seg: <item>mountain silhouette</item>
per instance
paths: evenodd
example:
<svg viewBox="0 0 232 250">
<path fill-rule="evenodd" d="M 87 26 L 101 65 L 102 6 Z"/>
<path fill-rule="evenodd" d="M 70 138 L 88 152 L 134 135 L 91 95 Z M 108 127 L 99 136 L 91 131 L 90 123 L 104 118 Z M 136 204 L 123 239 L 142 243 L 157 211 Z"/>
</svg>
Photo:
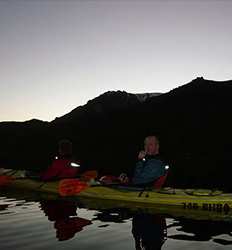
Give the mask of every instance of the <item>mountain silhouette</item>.
<svg viewBox="0 0 232 250">
<path fill-rule="evenodd" d="M 138 151 L 143 147 L 143 140 L 145 136 L 153 134 L 159 135 L 161 153 L 170 166 L 170 175 L 167 184 L 183 187 L 214 187 L 230 189 L 231 185 L 230 177 L 232 161 L 231 157 L 232 145 L 232 114 L 230 104 L 232 97 L 232 81 L 217 81 L 207 80 L 199 77 L 188 83 L 165 93 L 130 94 L 124 91 L 109 91 L 89 101 L 86 105 L 80 106 L 63 116 L 57 118 L 50 122 L 45 122 L 37 120 L 32 120 L 24 122 L 0 122 L 0 129 L 1 142 L 0 147 L 0 164 L 18 168 L 45 169 L 57 151 L 57 144 L 60 139 L 67 138 L 73 142 L 74 153 L 86 169 L 97 169 L 103 174 L 126 172 L 132 174 Z"/>
</svg>

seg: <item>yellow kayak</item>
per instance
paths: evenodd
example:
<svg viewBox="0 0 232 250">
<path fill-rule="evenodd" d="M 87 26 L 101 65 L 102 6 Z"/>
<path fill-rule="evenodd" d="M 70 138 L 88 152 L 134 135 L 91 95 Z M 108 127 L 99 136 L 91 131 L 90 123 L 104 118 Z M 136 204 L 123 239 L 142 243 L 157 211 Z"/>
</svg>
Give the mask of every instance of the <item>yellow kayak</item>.
<svg viewBox="0 0 232 250">
<path fill-rule="evenodd" d="M 33 191 L 33 193 L 41 193 L 49 195 L 55 195 L 58 197 L 64 196 L 73 199 L 77 199 L 92 208 L 117 207 L 125 207 L 133 209 L 138 209 L 159 211 L 164 213 L 172 211 L 178 212 L 184 214 L 195 214 L 207 214 L 208 217 L 228 219 L 232 218 L 232 193 L 224 193 L 218 190 L 196 189 L 184 189 L 164 188 L 160 190 L 145 190 L 131 187 L 109 186 L 96 185 L 96 186 L 87 185 L 79 186 L 84 183 L 76 179 L 67 179 L 59 181 L 44 182 L 27 178 L 19 178 L 13 178 L 5 185 L 1 187 L 1 177 L 0 180 L 0 188 L 3 189 L 20 191 L 27 190 Z M 62 187 L 65 192 L 61 192 Z"/>
</svg>

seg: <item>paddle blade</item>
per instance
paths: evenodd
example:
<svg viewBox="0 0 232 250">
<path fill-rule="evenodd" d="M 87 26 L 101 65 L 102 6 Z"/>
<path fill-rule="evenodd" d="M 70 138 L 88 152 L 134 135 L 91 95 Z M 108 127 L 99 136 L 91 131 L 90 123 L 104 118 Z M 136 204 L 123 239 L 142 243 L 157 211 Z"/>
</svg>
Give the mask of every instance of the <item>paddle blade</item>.
<svg viewBox="0 0 232 250">
<path fill-rule="evenodd" d="M 92 179 L 96 179 L 98 175 L 98 172 L 95 170 L 88 170 L 90 171 L 85 171 L 81 176 L 81 180 L 86 181 L 90 181 Z"/>
<path fill-rule="evenodd" d="M 13 182 L 14 178 L 15 177 L 5 175 L 1 175 L 3 176 L 0 176 L 0 186 L 2 187 L 3 186 L 7 186 L 11 184 Z"/>
<path fill-rule="evenodd" d="M 60 195 L 63 196 L 71 196 L 76 195 L 87 188 L 88 186 L 89 185 L 85 182 L 75 179 L 64 179 L 59 182 L 58 190 Z"/>
</svg>

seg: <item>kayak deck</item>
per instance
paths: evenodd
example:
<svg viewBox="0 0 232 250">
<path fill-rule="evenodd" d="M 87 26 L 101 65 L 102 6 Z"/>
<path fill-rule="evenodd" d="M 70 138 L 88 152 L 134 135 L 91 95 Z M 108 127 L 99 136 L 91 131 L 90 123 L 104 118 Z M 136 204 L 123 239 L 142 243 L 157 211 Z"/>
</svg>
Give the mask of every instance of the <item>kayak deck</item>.
<svg viewBox="0 0 232 250">
<path fill-rule="evenodd" d="M 162 193 L 162 191 L 144 191 L 140 197 L 140 191 L 132 191 L 122 190 L 101 186 L 97 187 L 91 187 L 83 191 L 78 195 L 81 197 L 94 198 L 98 197 L 103 200 L 103 199 L 112 200 L 129 201 L 135 203 L 139 203 L 167 205 L 176 205 L 183 206 L 186 204 L 187 207 L 191 203 L 195 207 L 199 206 L 203 206 L 203 204 L 226 204 L 232 207 L 232 194 L 222 194 L 213 196 L 211 195 L 191 195 L 187 194 L 185 190 L 181 189 L 175 189 L 175 193 L 172 194 L 168 193 Z"/>
<path fill-rule="evenodd" d="M 175 216 L 182 216 L 197 219 L 206 218 L 212 220 L 232 220 L 232 194 L 228 193 L 212 192 L 209 190 L 187 190 L 181 189 L 165 188 L 159 191 L 157 190 L 145 190 L 141 195 L 141 190 L 131 190 L 124 188 L 123 189 L 115 187 L 101 186 L 100 185 L 86 188 L 86 189 L 75 195 L 63 197 L 65 199 L 69 199 L 80 202 L 86 207 L 94 209 L 103 209 L 121 207 L 139 211 L 144 211 L 146 212 L 167 214 Z M 49 197 L 53 196 L 58 198 L 62 198 L 59 194 L 59 181 L 47 182 L 43 182 L 26 178 L 22 179 L 16 179 L 8 186 L 5 189 L 23 193 L 23 192 L 28 191 L 34 194 L 43 194 L 43 197 Z"/>
<path fill-rule="evenodd" d="M 72 198 L 78 197 L 95 198 L 104 200 L 126 201 L 134 204 L 138 203 L 147 204 L 172 205 L 191 208 L 204 207 L 211 205 L 213 210 L 220 209 L 226 205 L 232 208 L 232 194 L 216 193 L 210 195 L 210 192 L 206 190 L 202 190 L 199 192 L 195 191 L 191 193 L 189 190 L 179 189 L 162 190 L 158 191 L 157 190 L 147 191 L 145 190 L 141 195 L 141 190 L 134 190 L 120 189 L 113 187 L 104 186 L 98 185 L 100 186 L 95 186 L 89 187 L 77 194 L 72 196 Z M 43 182 L 26 178 L 28 179 L 17 179 L 12 182 L 9 186 L 9 188 L 18 189 L 23 189 L 32 190 L 36 192 L 41 192 L 59 194 L 59 181 L 47 182 Z"/>
</svg>

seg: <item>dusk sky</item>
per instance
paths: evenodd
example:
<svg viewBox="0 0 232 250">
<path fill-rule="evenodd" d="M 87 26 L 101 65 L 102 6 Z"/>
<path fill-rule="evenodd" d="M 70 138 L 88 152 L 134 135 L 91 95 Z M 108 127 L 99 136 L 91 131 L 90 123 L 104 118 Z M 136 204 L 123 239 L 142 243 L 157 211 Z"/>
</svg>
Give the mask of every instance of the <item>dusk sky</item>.
<svg viewBox="0 0 232 250">
<path fill-rule="evenodd" d="M 0 9 L 0 121 L 22 121 L 34 118 L 49 121 L 64 114 L 109 90 L 124 90 L 131 93 L 160 92 L 166 92 L 176 87 L 189 82 L 198 76 L 202 76 L 206 79 L 222 81 L 232 79 L 232 1 L 228 0 L 140 0 L 75 0 L 18 0 L 12 1 L 0 0 Z"/>
</svg>

